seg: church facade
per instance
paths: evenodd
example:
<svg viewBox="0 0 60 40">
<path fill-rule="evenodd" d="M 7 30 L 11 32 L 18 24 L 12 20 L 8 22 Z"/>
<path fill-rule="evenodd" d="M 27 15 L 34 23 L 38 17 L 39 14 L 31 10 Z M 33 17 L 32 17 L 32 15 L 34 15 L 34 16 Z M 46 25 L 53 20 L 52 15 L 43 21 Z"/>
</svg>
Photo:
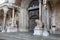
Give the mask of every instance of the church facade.
<svg viewBox="0 0 60 40">
<path fill-rule="evenodd" d="M 37 24 L 35 21 L 37 19 L 41 21 L 42 23 L 43 21 L 44 27 L 45 29 L 51 33 L 51 32 L 55 27 L 55 31 L 54 29 L 55 33 L 58 33 L 59 35 L 60 27 L 60 13 L 59 15 L 60 11 L 60 0 L 17 0 L 9 1 L 9 0 L 1 4 L 0 5 L 0 28 L 1 30 L 5 30 L 5 31 L 9 32 L 10 29 L 10 31 L 14 30 L 17 31 L 15 30 L 22 32 L 33 32 L 34 29 Z"/>
</svg>

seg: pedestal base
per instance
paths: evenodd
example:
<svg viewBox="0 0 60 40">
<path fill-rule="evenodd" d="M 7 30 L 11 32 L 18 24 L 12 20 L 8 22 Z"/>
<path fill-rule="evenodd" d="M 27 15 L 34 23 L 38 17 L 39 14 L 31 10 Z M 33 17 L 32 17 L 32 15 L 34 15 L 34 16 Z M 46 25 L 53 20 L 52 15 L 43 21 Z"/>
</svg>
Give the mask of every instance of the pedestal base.
<svg viewBox="0 0 60 40">
<path fill-rule="evenodd" d="M 7 32 L 17 32 L 17 28 L 13 28 L 15 29 L 7 29 Z"/>
<path fill-rule="evenodd" d="M 5 32 L 5 30 L 2 30 L 2 32 Z"/>
<path fill-rule="evenodd" d="M 43 32 L 43 36 L 49 36 L 49 34 L 45 29 Z"/>
<path fill-rule="evenodd" d="M 20 32 L 28 32 L 28 29 L 19 29 Z"/>
<path fill-rule="evenodd" d="M 42 30 L 36 29 L 35 28 L 33 35 L 42 35 Z"/>
</svg>

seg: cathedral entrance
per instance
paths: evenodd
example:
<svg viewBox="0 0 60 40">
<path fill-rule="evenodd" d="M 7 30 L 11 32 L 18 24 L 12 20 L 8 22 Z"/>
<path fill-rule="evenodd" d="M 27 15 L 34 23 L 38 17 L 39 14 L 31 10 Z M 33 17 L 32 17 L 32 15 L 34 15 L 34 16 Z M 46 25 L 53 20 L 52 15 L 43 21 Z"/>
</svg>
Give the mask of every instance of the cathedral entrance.
<svg viewBox="0 0 60 40">
<path fill-rule="evenodd" d="M 28 15 L 29 13 L 29 31 L 32 32 L 33 32 L 34 29 L 37 24 L 36 24 L 35 20 L 38 19 L 39 19 L 39 1 L 37 0 L 33 0 L 30 4 L 28 9 L 29 11 Z"/>
</svg>

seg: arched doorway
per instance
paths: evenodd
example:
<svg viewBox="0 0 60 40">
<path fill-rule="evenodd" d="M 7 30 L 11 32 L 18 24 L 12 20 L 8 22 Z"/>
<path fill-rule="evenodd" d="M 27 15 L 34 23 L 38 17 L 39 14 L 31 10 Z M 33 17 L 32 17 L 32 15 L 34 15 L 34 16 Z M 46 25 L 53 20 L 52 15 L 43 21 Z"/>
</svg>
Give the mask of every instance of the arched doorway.
<svg viewBox="0 0 60 40">
<path fill-rule="evenodd" d="M 28 16 L 29 14 L 29 31 L 32 32 L 33 32 L 34 29 L 37 24 L 36 24 L 35 20 L 38 19 L 39 19 L 39 1 L 37 0 L 33 0 L 30 4 L 28 9 L 29 11 Z"/>
</svg>

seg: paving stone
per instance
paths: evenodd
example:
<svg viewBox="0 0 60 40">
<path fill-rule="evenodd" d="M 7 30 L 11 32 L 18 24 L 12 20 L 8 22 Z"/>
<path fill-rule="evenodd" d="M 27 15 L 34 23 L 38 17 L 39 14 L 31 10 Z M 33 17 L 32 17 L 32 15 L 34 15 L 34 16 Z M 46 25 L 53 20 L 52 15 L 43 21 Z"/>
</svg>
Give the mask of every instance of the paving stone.
<svg viewBox="0 0 60 40">
<path fill-rule="evenodd" d="M 24 33 L 17 32 L 13 33 L 0 33 L 0 40 L 60 40 L 60 38 L 59 37 L 47 36 L 49 37 L 37 36 L 33 36 L 32 33 Z"/>
</svg>

